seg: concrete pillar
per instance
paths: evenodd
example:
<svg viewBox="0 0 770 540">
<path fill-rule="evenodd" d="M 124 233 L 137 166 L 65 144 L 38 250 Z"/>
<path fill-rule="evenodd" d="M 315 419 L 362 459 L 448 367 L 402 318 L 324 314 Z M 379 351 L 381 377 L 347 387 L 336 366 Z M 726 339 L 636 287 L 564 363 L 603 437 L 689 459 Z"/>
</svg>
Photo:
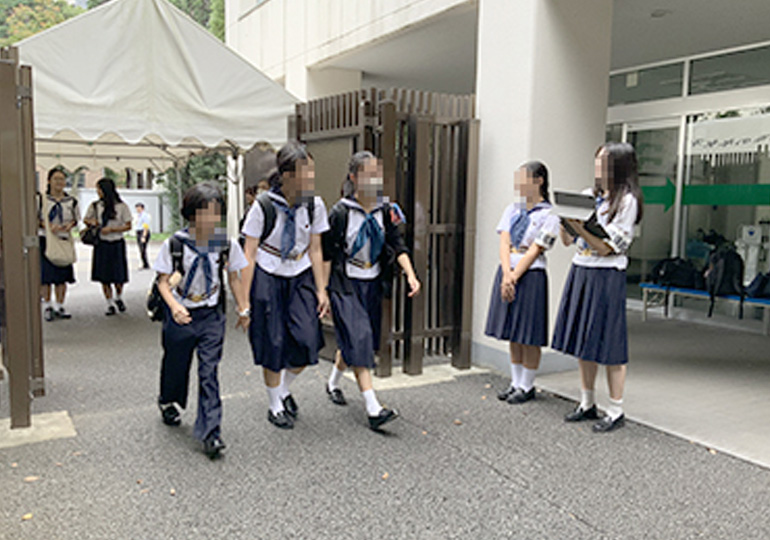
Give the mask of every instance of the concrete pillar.
<svg viewBox="0 0 770 540">
<path fill-rule="evenodd" d="M 534 158 L 545 163 L 549 169 L 552 188 L 579 190 L 593 185 L 593 157 L 595 149 L 603 142 L 608 95 L 613 0 L 479 0 L 477 68 L 477 109 L 481 122 L 479 165 L 476 286 L 474 291 L 473 362 L 508 371 L 508 345 L 483 336 L 493 276 L 499 263 L 496 225 L 505 207 L 514 200 L 513 175 L 517 166 Z M 550 283 L 550 315 L 553 322 L 573 251 L 559 244 L 548 254 Z M 543 371 L 562 367 L 563 359 L 544 350 Z"/>
</svg>

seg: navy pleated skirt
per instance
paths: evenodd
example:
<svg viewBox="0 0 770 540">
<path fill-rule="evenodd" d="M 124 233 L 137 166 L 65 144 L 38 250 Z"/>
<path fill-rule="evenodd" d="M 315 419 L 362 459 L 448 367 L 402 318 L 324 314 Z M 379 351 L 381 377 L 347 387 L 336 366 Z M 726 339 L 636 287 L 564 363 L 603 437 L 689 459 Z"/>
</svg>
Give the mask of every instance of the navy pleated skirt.
<svg viewBox="0 0 770 540">
<path fill-rule="evenodd" d="M 289 368 L 298 368 L 318 363 L 318 353 L 324 344 L 320 322 L 317 312 L 318 305 L 315 285 L 311 269 L 291 278 L 272 275 L 256 266 L 250 294 L 252 313 L 249 335 L 255 364 L 276 372 Z"/>
<path fill-rule="evenodd" d="M 382 318 L 382 284 L 379 279 L 371 280 L 349 279 L 353 289 L 353 294 L 342 294 L 332 291 L 330 297 L 336 339 L 344 361 L 348 366 L 374 368 L 374 352 L 379 350 Z"/>
<path fill-rule="evenodd" d="M 547 346 L 548 336 L 548 291 L 547 274 L 544 269 L 535 269 L 527 271 L 518 282 L 514 300 L 509 303 L 502 301 L 501 294 L 502 270 L 499 266 L 493 286 L 487 319 L 485 334 L 498 339 L 526 345 L 539 346 Z"/>
<path fill-rule="evenodd" d="M 126 250 L 126 244 L 124 238 L 116 241 L 106 241 L 102 240 L 94 247 L 93 252 L 91 280 L 97 282 L 105 284 L 123 284 L 128 282 L 128 270 Z"/>
<path fill-rule="evenodd" d="M 619 365 L 628 363 L 627 325 L 626 320 L 626 271 L 608 268 L 583 267 L 572 264 L 564 289 L 554 332 L 552 348 L 586 361 L 591 361 L 604 365 Z"/>
<path fill-rule="evenodd" d="M 45 255 L 46 245 L 46 236 L 39 236 L 40 247 L 41 279 L 41 285 L 56 285 L 70 283 L 75 283 L 74 270 L 73 265 L 68 265 L 63 267 L 57 266 L 50 262 Z"/>
</svg>

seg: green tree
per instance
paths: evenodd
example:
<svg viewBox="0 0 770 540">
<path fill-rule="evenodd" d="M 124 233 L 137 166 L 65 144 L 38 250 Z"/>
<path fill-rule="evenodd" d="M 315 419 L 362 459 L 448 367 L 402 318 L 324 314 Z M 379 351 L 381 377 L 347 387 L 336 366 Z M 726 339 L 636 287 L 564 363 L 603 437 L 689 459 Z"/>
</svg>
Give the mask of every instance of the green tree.
<svg viewBox="0 0 770 540">
<path fill-rule="evenodd" d="M 62 22 L 83 12 L 82 8 L 72 6 L 63 0 L 33 0 L 28 3 L 20 3 L 13 8 L 9 16 L 5 19 L 6 31 L 6 37 L 0 42 L 0 46 L 7 46 L 26 38 Z"/>
<path fill-rule="evenodd" d="M 177 168 L 168 169 L 158 182 L 163 184 L 165 189 L 165 201 L 170 207 L 174 229 L 181 227 L 182 220 L 179 210 L 181 206 L 183 193 L 192 186 L 205 181 L 217 181 L 225 193 L 227 189 L 227 182 L 222 180 L 226 174 L 226 157 L 219 153 L 211 151 L 191 156 Z"/>
<path fill-rule="evenodd" d="M 35 0 L 0 0 L 0 44 L 4 43 L 9 39 L 8 26 L 8 20 L 16 7 L 20 5 L 26 5 L 28 6 L 33 4 Z"/>
<path fill-rule="evenodd" d="M 211 11 L 208 26 L 210 32 L 222 41 L 225 41 L 225 0 L 211 0 Z"/>
</svg>

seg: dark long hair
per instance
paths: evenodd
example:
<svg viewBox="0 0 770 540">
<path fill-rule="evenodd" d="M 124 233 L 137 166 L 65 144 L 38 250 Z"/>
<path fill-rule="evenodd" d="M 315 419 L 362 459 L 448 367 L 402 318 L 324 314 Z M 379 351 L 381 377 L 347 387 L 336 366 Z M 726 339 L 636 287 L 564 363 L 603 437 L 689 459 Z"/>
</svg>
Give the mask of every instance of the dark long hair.
<svg viewBox="0 0 770 540">
<path fill-rule="evenodd" d="M 280 193 L 283 183 L 282 175 L 286 172 L 295 172 L 297 167 L 297 162 L 304 160 L 314 159 L 305 145 L 296 141 L 290 141 L 281 148 L 276 155 L 276 169 L 273 170 L 268 180 L 272 190 Z"/>
<path fill-rule="evenodd" d="M 122 201 L 116 190 L 116 187 L 114 181 L 108 178 L 101 178 L 97 183 L 97 185 L 102 192 L 101 200 L 104 202 L 104 211 L 103 216 L 106 216 L 107 220 L 115 218 L 116 214 L 115 206 Z"/>
<path fill-rule="evenodd" d="M 350 159 L 348 163 L 348 169 L 347 174 L 342 186 L 342 196 L 346 198 L 353 198 L 357 190 L 357 186 L 353 179 L 363 167 L 365 163 L 371 159 L 376 159 L 376 156 L 372 152 L 364 150 L 355 153 Z"/>
<path fill-rule="evenodd" d="M 638 209 L 635 224 L 640 223 L 643 215 L 643 195 L 638 180 L 638 165 L 636 153 L 632 145 L 628 143 L 608 142 L 597 149 L 595 156 L 599 156 L 602 151 L 606 151 L 608 155 L 608 172 L 610 176 L 608 221 L 612 221 L 619 211 L 624 196 L 628 193 L 633 194 L 637 201 Z"/>
<path fill-rule="evenodd" d="M 542 180 L 540 186 L 540 195 L 546 202 L 550 202 L 549 191 L 549 173 L 547 168 L 541 161 L 530 161 L 523 164 L 520 168 L 524 168 L 528 174 L 535 178 L 539 178 Z"/>
<path fill-rule="evenodd" d="M 46 189 L 46 194 L 50 196 L 50 183 L 55 173 L 62 173 L 66 179 L 67 174 L 63 166 L 59 165 L 48 171 L 47 176 L 47 181 L 48 183 Z"/>
</svg>

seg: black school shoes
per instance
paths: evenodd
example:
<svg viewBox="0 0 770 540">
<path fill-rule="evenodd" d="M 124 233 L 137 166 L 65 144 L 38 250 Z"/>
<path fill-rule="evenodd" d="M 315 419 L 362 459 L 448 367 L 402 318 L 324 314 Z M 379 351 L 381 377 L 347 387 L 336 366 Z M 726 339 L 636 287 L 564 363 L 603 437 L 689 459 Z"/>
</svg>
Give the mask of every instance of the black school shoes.
<svg viewBox="0 0 770 540">
<path fill-rule="evenodd" d="M 371 430 L 377 431 L 381 429 L 384 425 L 398 418 L 399 414 L 395 409 L 391 409 L 383 408 L 378 415 L 374 416 L 368 416 L 369 426 Z"/>
</svg>

